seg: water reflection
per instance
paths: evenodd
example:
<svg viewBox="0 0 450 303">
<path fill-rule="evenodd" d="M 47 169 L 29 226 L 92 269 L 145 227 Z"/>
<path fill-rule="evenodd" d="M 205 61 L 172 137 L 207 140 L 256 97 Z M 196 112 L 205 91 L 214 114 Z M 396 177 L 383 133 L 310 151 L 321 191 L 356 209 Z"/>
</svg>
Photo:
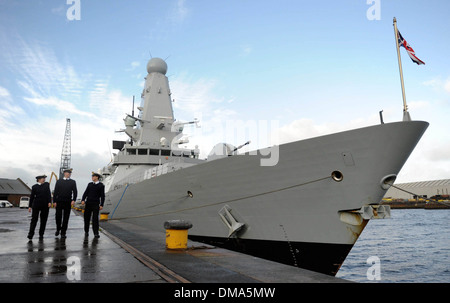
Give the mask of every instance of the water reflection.
<svg viewBox="0 0 450 303">
<path fill-rule="evenodd" d="M 26 247 L 27 251 L 27 264 L 24 271 L 25 280 L 31 282 L 35 281 L 44 282 L 62 282 L 83 281 L 83 273 L 94 273 L 98 270 L 97 253 L 97 249 L 99 240 L 95 238 L 91 240 L 84 238 L 81 243 L 79 239 L 70 241 L 70 250 L 67 249 L 68 244 L 65 239 L 56 238 L 53 240 L 47 239 L 36 241 L 29 240 Z M 77 259 L 77 262 L 72 261 Z M 77 277 L 75 280 L 73 277 Z"/>
</svg>

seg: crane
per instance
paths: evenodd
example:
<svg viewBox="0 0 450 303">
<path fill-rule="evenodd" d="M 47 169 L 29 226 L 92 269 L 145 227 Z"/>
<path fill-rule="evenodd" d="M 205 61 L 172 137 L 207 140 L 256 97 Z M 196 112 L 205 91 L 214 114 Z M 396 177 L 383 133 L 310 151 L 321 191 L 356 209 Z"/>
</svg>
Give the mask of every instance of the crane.
<svg viewBox="0 0 450 303">
<path fill-rule="evenodd" d="M 63 179 L 63 171 L 70 168 L 71 160 L 71 122 L 69 118 L 66 118 L 66 125 L 64 138 L 62 150 L 61 155 L 61 161 L 59 173 L 59 179 Z"/>
</svg>

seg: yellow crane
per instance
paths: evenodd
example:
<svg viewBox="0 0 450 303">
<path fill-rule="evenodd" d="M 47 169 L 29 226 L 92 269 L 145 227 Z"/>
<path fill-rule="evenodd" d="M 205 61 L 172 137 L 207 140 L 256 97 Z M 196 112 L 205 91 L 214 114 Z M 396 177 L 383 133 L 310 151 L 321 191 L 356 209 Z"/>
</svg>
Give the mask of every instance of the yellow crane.
<svg viewBox="0 0 450 303">
<path fill-rule="evenodd" d="M 54 174 L 56 173 L 52 171 L 49 183 L 50 185 L 53 177 L 54 175 L 55 178 L 57 182 L 58 178 L 56 174 Z"/>
</svg>

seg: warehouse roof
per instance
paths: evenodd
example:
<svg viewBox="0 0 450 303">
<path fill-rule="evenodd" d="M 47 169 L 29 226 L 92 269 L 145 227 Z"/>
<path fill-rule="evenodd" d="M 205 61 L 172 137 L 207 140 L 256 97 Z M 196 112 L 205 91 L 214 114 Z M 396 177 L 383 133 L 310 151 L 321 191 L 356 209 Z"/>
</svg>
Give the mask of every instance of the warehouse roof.
<svg viewBox="0 0 450 303">
<path fill-rule="evenodd" d="M 416 182 L 405 183 L 397 184 L 394 185 L 404 188 L 415 188 L 428 187 L 432 187 L 441 186 L 450 185 L 450 179 L 445 179 L 441 180 L 424 181 Z"/>
<path fill-rule="evenodd" d="M 0 178 L 0 194 L 19 194 L 17 195 L 23 194 L 28 195 L 31 193 L 31 189 L 19 178 L 15 180 L 13 179 Z"/>
<path fill-rule="evenodd" d="M 443 179 L 439 180 L 423 181 L 418 182 L 402 183 L 394 184 L 397 188 L 391 187 L 384 196 L 387 198 L 397 198 L 408 199 L 413 198 L 412 192 L 416 195 L 425 195 L 429 197 L 436 195 L 448 195 L 450 191 L 450 179 Z"/>
</svg>

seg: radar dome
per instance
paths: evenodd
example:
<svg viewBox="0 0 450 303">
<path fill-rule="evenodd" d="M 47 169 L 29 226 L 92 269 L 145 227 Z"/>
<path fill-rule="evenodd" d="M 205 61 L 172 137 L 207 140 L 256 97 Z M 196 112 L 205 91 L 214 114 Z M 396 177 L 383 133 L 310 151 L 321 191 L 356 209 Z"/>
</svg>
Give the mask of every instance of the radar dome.
<svg viewBox="0 0 450 303">
<path fill-rule="evenodd" d="M 167 71 L 167 65 L 165 61 L 159 58 L 153 58 L 148 62 L 147 67 L 148 74 L 149 73 L 154 73 L 154 72 L 163 74 L 165 75 Z"/>
</svg>

